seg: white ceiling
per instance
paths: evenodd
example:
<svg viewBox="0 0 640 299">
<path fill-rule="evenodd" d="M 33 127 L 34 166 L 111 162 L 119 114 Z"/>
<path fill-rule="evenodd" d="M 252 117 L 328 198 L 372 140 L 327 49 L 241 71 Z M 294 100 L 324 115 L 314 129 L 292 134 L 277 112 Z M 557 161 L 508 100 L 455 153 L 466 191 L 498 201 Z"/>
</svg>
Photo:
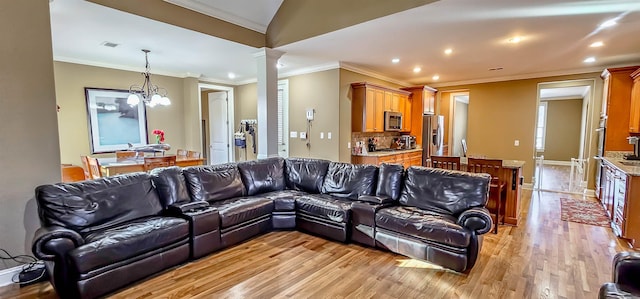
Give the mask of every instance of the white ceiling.
<svg viewBox="0 0 640 299">
<path fill-rule="evenodd" d="M 598 71 L 610 66 L 640 64 L 640 0 L 596 0 L 570 1 L 548 0 L 443 0 L 277 48 L 286 52 L 281 59 L 284 66 L 279 73 L 289 74 L 335 67 L 340 63 L 346 67 L 387 78 L 397 83 L 437 85 L 489 81 L 581 72 Z M 256 63 L 253 55 L 258 49 L 79 0 L 59 0 L 51 3 L 51 17 L 54 59 L 58 60 L 139 71 L 144 69 L 143 47 L 150 50 L 151 73 L 178 76 L 199 76 L 204 80 L 234 84 L 250 82 L 256 78 Z M 244 0 L 240 1 L 206 0 L 166 0 L 250 28 L 251 24 L 243 24 L 245 19 L 264 27 L 273 16 L 282 0 Z M 598 25 L 608 19 L 618 17 L 618 25 L 598 31 Z M 99 45 L 105 41 L 120 43 L 115 49 Z M 506 41 L 516 35 L 522 37 L 520 44 L 511 44 Z M 603 41 L 605 45 L 599 48 L 588 48 L 593 41 Z M 597 57 L 595 63 L 587 64 L 582 61 L 589 56 Z M 443 49 L 453 47 L 453 55 L 443 55 Z M 416 65 L 423 69 L 417 75 L 411 71 Z M 402 60 L 397 65 L 390 62 L 395 56 Z M 235 79 L 227 78 L 229 71 L 237 75 Z M 434 74 L 441 76 L 438 82 L 431 79 Z M 488 71 L 496 67 L 504 68 L 498 71 Z"/>
<path fill-rule="evenodd" d="M 545 89 L 540 89 L 540 99 L 546 100 L 557 99 L 581 98 L 585 97 L 590 87 L 588 86 L 577 86 L 575 87 L 549 88 Z"/>
</svg>

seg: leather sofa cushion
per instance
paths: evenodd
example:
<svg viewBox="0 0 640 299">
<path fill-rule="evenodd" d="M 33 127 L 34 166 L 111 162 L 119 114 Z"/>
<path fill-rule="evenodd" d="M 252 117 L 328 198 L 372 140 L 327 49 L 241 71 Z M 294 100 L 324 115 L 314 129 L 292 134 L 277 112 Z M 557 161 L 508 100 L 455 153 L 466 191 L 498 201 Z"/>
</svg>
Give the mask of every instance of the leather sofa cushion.
<svg viewBox="0 0 640 299">
<path fill-rule="evenodd" d="M 270 199 L 274 201 L 274 211 L 295 211 L 295 197 L 308 194 L 302 191 L 290 190 L 283 190 L 281 191 L 277 191 L 261 194 L 260 196 Z"/>
<path fill-rule="evenodd" d="M 461 248 L 469 246 L 470 242 L 471 232 L 466 230 L 456 223 L 456 218 L 446 215 L 427 210 L 423 210 L 415 207 L 396 206 L 381 209 L 376 213 L 375 220 L 376 227 L 384 228 L 388 230 L 423 239 Z"/>
<path fill-rule="evenodd" d="M 272 213 L 274 204 L 272 200 L 264 197 L 241 197 L 239 198 L 234 198 L 212 203 L 211 206 L 217 208 L 221 219 L 221 228 L 225 228 L 251 220 Z"/>
<path fill-rule="evenodd" d="M 300 158 L 289 158 L 285 160 L 285 168 L 286 166 L 285 177 L 287 189 L 298 190 L 316 194 L 321 192 L 323 183 L 329 167 L 330 161 L 318 159 Z"/>
<path fill-rule="evenodd" d="M 418 167 L 413 166 L 407 169 L 404 187 L 399 201 L 401 205 L 416 207 L 441 213 L 452 215 L 457 215 L 463 211 L 473 207 L 483 207 L 486 205 L 489 188 L 490 176 L 487 174 L 480 174 L 434 168 Z"/>
<path fill-rule="evenodd" d="M 387 196 L 396 202 L 399 198 L 402 190 L 404 173 L 404 167 L 399 164 L 388 164 L 384 163 L 379 166 L 379 173 L 376 191 L 376 196 Z"/>
<path fill-rule="evenodd" d="M 191 200 L 186 185 L 185 179 L 181 168 L 176 166 L 171 167 L 164 167 L 153 169 L 150 174 L 161 201 L 165 209 L 169 206 L 177 203 L 188 202 Z"/>
<path fill-rule="evenodd" d="M 92 270 L 122 261 L 135 256 L 172 244 L 189 237 L 189 224 L 187 220 L 169 217 L 149 217 L 135 220 L 124 224 L 85 235 L 85 244 L 69 252 L 70 261 L 79 273 L 86 273 Z"/>
<path fill-rule="evenodd" d="M 72 183 L 62 184 L 44 185 L 36 187 L 36 198 L 39 206 L 40 216 L 43 226 L 61 226 L 82 233 L 87 233 L 118 225 L 139 218 L 157 215 L 161 212 L 163 208 L 156 191 L 148 174 L 140 172 Z"/>
<path fill-rule="evenodd" d="M 297 210 L 315 216 L 330 220 L 336 222 L 349 223 L 350 219 L 350 210 L 353 202 L 347 199 L 340 198 L 325 194 L 310 194 L 296 197 L 296 206 Z"/>
<path fill-rule="evenodd" d="M 335 162 L 330 162 L 328 171 L 323 184 L 322 193 L 329 194 L 339 197 L 347 198 L 355 200 L 361 195 L 374 195 L 377 181 L 378 170 L 378 166 L 359 164 L 354 164 Z"/>
<path fill-rule="evenodd" d="M 624 299 L 628 298 L 631 299 L 636 298 L 640 298 L 640 290 L 631 287 L 609 282 L 602 285 L 599 291 L 598 299 Z"/>
<path fill-rule="evenodd" d="M 248 195 L 250 196 L 267 192 L 283 190 L 285 186 L 284 173 L 284 159 L 279 157 L 238 163 L 238 167 Z"/>
<path fill-rule="evenodd" d="M 246 191 L 236 164 L 232 163 L 209 166 L 197 166 L 184 168 L 183 173 L 186 180 L 188 189 L 193 201 L 207 201 L 212 202 L 246 195 Z"/>
</svg>

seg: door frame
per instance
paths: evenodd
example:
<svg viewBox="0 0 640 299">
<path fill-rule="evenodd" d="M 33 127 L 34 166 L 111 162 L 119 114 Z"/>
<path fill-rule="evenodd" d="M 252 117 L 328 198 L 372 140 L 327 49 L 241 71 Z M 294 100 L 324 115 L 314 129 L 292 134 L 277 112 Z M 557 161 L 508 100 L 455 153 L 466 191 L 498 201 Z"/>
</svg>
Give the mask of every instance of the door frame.
<svg viewBox="0 0 640 299">
<path fill-rule="evenodd" d="M 232 87 L 212 84 L 206 83 L 198 83 L 198 96 L 199 110 L 201 110 L 202 104 L 202 92 L 207 90 L 214 91 L 226 91 L 228 95 L 227 108 L 227 118 L 229 123 L 228 130 L 228 143 L 230 146 L 234 144 L 233 142 L 234 130 L 235 126 L 233 124 L 235 123 L 234 116 L 234 88 Z M 235 151 L 231 146 L 228 152 L 229 161 L 235 161 Z M 202 126 L 200 126 L 200 141 L 203 145 L 202 135 L 203 137 Z M 209 165 L 212 158 L 208 154 L 207 161 Z M 208 150 L 210 146 L 210 141 L 205 145 Z M 200 111 L 200 122 L 202 122 L 202 111 Z M 211 122 L 209 122 L 208 126 L 211 127 Z M 206 112 L 210 114 L 210 111 Z M 206 100 L 208 101 L 208 97 Z"/>
</svg>

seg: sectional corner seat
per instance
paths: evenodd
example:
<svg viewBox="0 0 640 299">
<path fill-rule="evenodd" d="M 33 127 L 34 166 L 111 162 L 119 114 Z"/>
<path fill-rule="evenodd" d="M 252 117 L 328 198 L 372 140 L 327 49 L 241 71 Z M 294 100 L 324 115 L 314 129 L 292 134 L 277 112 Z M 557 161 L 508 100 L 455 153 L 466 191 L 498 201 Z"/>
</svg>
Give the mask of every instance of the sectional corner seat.
<svg viewBox="0 0 640 299">
<path fill-rule="evenodd" d="M 93 298 L 103 296 L 145 277 L 233 245 L 260 234 L 276 229 L 297 229 L 337 241 L 357 243 L 428 261 L 461 272 L 469 271 L 474 265 L 482 245 L 482 235 L 490 230 L 493 221 L 485 207 L 489 189 L 490 175 L 411 166 L 405 171 L 401 165 L 385 164 L 380 166 L 351 164 L 304 158 L 269 158 L 261 160 L 210 166 L 158 168 L 149 173 L 134 173 L 74 183 L 42 185 L 36 188 L 36 197 L 42 226 L 35 234 L 32 249 L 37 258 L 44 260 L 54 288 L 62 298 Z"/>
</svg>

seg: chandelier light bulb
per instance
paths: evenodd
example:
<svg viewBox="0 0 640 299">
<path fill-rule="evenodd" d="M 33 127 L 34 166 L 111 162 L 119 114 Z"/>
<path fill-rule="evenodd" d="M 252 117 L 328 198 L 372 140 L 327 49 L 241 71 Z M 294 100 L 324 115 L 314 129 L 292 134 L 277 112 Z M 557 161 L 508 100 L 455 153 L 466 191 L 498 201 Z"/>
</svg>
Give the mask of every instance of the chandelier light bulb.
<svg viewBox="0 0 640 299">
<path fill-rule="evenodd" d="M 129 89 L 130 96 L 127 99 L 127 103 L 132 106 L 139 104 L 141 100 L 150 107 L 153 107 L 157 105 L 162 105 L 164 106 L 172 104 L 167 95 L 167 90 L 151 83 L 151 78 L 150 67 L 148 57 L 149 50 L 144 49 L 141 51 L 145 53 L 145 72 L 141 74 L 144 76 L 144 81 L 142 85 L 132 85 Z"/>
<path fill-rule="evenodd" d="M 160 101 L 160 105 L 167 106 L 171 104 L 171 102 L 169 98 L 165 96 L 166 97 L 162 97 Z"/>
<path fill-rule="evenodd" d="M 127 99 L 127 104 L 131 105 L 129 106 L 134 106 L 139 104 L 140 100 L 140 98 L 135 94 L 133 93 L 129 95 Z"/>
</svg>

